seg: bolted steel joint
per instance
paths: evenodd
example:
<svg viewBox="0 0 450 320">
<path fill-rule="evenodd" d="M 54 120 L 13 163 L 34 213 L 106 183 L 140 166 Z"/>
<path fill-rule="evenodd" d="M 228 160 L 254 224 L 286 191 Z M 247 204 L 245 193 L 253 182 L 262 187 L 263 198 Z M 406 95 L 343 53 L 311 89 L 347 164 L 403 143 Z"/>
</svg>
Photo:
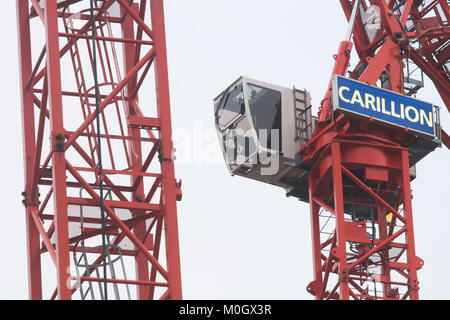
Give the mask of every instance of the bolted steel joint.
<svg viewBox="0 0 450 320">
<path fill-rule="evenodd" d="M 21 194 L 23 198 L 22 203 L 24 206 L 25 207 L 29 206 L 28 205 L 27 198 L 27 193 L 28 192 L 25 191 L 21 192 Z"/>
<path fill-rule="evenodd" d="M 57 152 L 64 152 L 64 145 L 65 140 L 64 135 L 60 134 L 56 134 L 55 137 L 54 151 Z"/>
</svg>

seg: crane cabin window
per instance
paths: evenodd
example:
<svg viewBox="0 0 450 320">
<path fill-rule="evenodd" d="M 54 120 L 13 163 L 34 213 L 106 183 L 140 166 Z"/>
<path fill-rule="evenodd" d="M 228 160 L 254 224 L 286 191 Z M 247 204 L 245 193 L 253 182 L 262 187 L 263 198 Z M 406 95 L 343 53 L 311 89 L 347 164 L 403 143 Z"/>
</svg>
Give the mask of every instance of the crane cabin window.
<svg viewBox="0 0 450 320">
<path fill-rule="evenodd" d="M 277 151 L 281 151 L 281 119 L 282 115 L 281 106 L 281 92 L 267 88 L 248 83 L 247 86 L 247 91 L 248 95 L 250 112 L 252 117 L 253 124 L 262 145 L 264 147 L 268 149 L 279 149 Z M 276 138 L 272 136 L 272 130 L 278 130 L 278 137 L 279 139 L 278 146 L 273 145 L 272 140 Z M 261 133 L 267 133 L 267 141 L 261 141 Z"/>
<path fill-rule="evenodd" d="M 244 114 L 245 108 L 244 95 L 243 88 L 242 84 L 235 87 L 231 92 L 224 94 L 218 103 L 216 107 L 216 122 L 220 130 L 223 131 L 228 128 L 237 120 Z"/>
</svg>

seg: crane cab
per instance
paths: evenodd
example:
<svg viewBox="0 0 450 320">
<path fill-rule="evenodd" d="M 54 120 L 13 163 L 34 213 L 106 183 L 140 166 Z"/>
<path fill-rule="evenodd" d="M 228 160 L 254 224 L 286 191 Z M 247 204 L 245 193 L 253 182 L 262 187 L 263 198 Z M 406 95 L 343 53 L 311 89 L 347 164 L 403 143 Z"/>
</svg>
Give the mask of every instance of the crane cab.
<svg viewBox="0 0 450 320">
<path fill-rule="evenodd" d="M 218 96 L 214 100 L 215 123 L 221 148 L 227 167 L 231 174 L 275 185 L 286 189 L 288 195 L 296 196 L 304 201 L 308 201 L 307 170 L 296 166 L 296 156 L 301 146 L 311 138 L 317 119 L 311 116 L 311 98 L 309 92 L 292 88 L 286 88 L 244 77 L 240 77 Z"/>
</svg>

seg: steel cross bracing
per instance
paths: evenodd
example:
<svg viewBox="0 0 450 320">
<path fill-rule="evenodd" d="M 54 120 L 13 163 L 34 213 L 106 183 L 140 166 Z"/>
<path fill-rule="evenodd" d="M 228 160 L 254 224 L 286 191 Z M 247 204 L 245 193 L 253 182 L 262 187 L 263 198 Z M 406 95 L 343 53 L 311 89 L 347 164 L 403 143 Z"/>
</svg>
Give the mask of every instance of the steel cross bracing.
<svg viewBox="0 0 450 320">
<path fill-rule="evenodd" d="M 309 176 L 314 268 L 314 280 L 308 285 L 308 291 L 318 299 L 419 299 L 419 287 L 417 272 L 424 263 L 416 254 L 415 250 L 410 179 L 412 136 L 405 130 L 382 127 L 371 119 L 359 120 L 331 110 L 331 84 L 320 109 L 318 125 L 311 140 L 301 148 L 302 162 L 311 169 Z M 450 31 L 449 27 L 450 13 L 448 0 L 427 1 L 413 0 L 394 1 L 372 0 L 361 2 L 360 12 L 366 12 L 372 5 L 379 9 L 378 21 L 381 25 L 376 32 L 369 35 L 366 27 L 369 22 L 358 15 L 353 30 L 353 42 L 343 41 L 337 54 L 333 75 L 338 74 L 404 94 L 414 95 L 421 87 L 420 79 L 411 81 L 413 71 L 422 72 L 432 80 L 446 107 L 450 112 Z M 350 19 L 355 1 L 340 0 L 346 16 Z M 360 61 L 353 70 L 348 71 L 351 52 L 354 46 Z M 449 136 L 443 130 L 442 141 L 450 149 Z M 410 68 L 409 63 L 414 63 L 414 68 Z"/>
<path fill-rule="evenodd" d="M 98 284 L 107 278 L 109 298 L 130 298 L 130 287 L 136 288 L 134 292 L 139 299 L 182 299 L 176 201 L 181 199 L 181 182 L 176 181 L 174 174 L 172 134 L 163 4 L 163 0 L 113 0 L 95 1 L 95 30 L 91 29 L 89 1 L 16 0 L 17 8 L 20 54 L 25 175 L 24 204 L 26 208 L 29 292 L 30 299 L 57 298 L 62 299 L 81 298 L 102 299 L 105 293 Z M 101 236 L 98 161 L 99 151 L 103 156 L 104 206 L 106 217 L 107 246 L 101 246 Z M 97 132 L 95 124 L 95 96 L 92 37 L 95 31 L 100 98 L 99 105 L 102 130 Z M 43 257 L 50 257 L 56 269 L 56 288 L 46 288 L 51 271 L 42 269 Z M 102 273 L 102 253 L 107 256 L 107 274 Z M 102 140 L 102 150 L 98 150 L 96 138 L 99 133 Z M 142 89 L 150 99 L 143 101 Z M 40 30 L 44 30 L 45 38 L 40 37 Z M 154 77 L 149 71 L 154 68 Z"/>
</svg>

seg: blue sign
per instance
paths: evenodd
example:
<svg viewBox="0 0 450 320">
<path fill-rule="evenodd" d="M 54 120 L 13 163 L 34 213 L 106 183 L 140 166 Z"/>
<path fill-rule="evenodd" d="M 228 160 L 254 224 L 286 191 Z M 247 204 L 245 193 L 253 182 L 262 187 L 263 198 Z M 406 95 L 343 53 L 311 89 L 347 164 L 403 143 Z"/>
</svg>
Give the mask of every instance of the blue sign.
<svg viewBox="0 0 450 320">
<path fill-rule="evenodd" d="M 354 80 L 339 76 L 335 76 L 333 80 L 333 110 L 341 110 L 368 117 L 404 128 L 405 127 L 416 132 L 428 135 L 435 136 L 434 105 L 396 93 L 383 89 L 365 84 Z"/>
</svg>

